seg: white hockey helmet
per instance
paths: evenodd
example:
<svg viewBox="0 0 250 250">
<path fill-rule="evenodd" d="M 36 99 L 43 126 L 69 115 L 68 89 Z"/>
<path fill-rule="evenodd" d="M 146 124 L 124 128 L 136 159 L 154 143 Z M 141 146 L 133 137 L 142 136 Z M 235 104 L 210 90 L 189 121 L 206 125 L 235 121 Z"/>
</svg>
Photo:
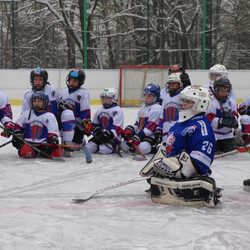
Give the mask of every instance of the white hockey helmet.
<svg viewBox="0 0 250 250">
<path fill-rule="evenodd" d="M 181 80 L 180 75 L 183 73 L 178 72 L 176 73 L 172 73 L 168 76 L 168 80 L 165 86 L 165 88 L 166 92 L 167 92 L 172 96 L 180 92 L 183 88 L 183 84 Z M 179 88 L 177 89 L 171 90 L 169 87 L 170 83 L 179 83 Z"/>
<path fill-rule="evenodd" d="M 179 120 L 177 121 L 182 122 L 188 120 L 194 116 L 200 113 L 205 113 L 208 111 L 211 101 L 208 89 L 200 86 L 192 85 L 193 86 L 188 86 L 183 90 L 181 92 L 179 96 L 180 102 Z M 187 109 L 184 110 L 182 104 L 184 100 L 188 100 L 194 102 L 194 103 L 191 108 Z"/>
<path fill-rule="evenodd" d="M 225 66 L 221 64 L 216 64 L 210 68 L 208 75 L 209 80 L 211 84 L 213 84 L 215 80 L 217 80 L 221 77 L 226 78 L 228 78 L 228 74 L 227 70 Z M 212 80 L 211 78 L 211 74 L 217 74 L 221 76 L 217 78 L 217 79 Z"/>
<path fill-rule="evenodd" d="M 106 108 L 107 108 L 118 102 L 118 94 L 116 89 L 114 88 L 106 88 L 101 92 L 100 97 L 101 101 L 105 109 Z M 108 97 L 112 98 L 112 100 L 111 104 L 107 104 L 103 103 L 103 99 L 104 97 Z"/>
</svg>

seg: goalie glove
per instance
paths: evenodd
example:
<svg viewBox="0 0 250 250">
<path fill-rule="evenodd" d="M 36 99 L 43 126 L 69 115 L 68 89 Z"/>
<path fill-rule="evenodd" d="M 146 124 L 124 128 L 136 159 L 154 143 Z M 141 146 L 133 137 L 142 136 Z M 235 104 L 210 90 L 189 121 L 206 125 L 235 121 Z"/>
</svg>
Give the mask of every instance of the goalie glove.
<svg viewBox="0 0 250 250">
<path fill-rule="evenodd" d="M 72 110 L 72 106 L 70 104 L 63 100 L 60 100 L 60 102 L 58 102 L 57 106 L 60 112 L 64 111 L 65 110 Z"/>
<path fill-rule="evenodd" d="M 15 126 L 13 122 L 6 122 L 4 125 L 5 127 L 1 134 L 1 136 L 8 138 L 10 137 L 13 131 Z"/>
<path fill-rule="evenodd" d="M 168 157 L 170 158 L 165 157 L 154 161 L 154 167 L 155 174 L 157 174 L 163 177 L 170 178 L 184 178 L 182 179 L 193 177 L 199 174 L 199 169 L 195 161 L 191 158 L 189 154 L 184 151 L 177 156 L 175 157 Z"/>
<path fill-rule="evenodd" d="M 90 134 L 93 130 L 93 125 L 90 119 L 87 119 L 83 121 L 82 123 L 84 130 L 84 132 L 88 137 Z"/>
</svg>

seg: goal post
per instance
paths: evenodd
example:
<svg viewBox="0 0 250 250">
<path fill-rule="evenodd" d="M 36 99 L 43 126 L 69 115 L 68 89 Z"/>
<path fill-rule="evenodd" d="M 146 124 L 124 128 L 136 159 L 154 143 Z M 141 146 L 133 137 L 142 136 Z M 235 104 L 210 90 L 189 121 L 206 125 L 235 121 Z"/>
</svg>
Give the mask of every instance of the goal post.
<svg viewBox="0 0 250 250">
<path fill-rule="evenodd" d="M 120 72 L 119 95 L 119 102 L 120 106 L 136 106 L 141 105 L 141 101 L 143 90 L 145 86 L 151 83 L 155 83 L 159 84 L 162 89 L 165 85 L 168 78 L 168 70 L 171 66 L 148 66 L 128 65 L 124 65 L 120 67 Z"/>
</svg>

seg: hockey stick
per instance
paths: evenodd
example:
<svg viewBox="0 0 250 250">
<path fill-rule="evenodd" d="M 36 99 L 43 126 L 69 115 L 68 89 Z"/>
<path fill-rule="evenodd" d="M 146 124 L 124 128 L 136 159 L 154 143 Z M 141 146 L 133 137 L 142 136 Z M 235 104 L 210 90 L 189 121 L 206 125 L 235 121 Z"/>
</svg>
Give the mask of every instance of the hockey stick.
<svg viewBox="0 0 250 250">
<path fill-rule="evenodd" d="M 5 146 L 12 142 L 12 140 L 6 142 L 1 145 L 0 144 L 0 148 Z"/>
<path fill-rule="evenodd" d="M 233 150 L 231 151 L 217 155 L 214 156 L 214 159 L 216 159 L 224 157 L 230 155 L 236 154 L 239 152 L 237 150 Z"/>
<path fill-rule="evenodd" d="M 138 146 L 133 143 L 132 145 L 144 159 L 147 160 L 146 156 L 145 156 L 139 148 Z"/>
<path fill-rule="evenodd" d="M 149 176 L 144 177 L 140 177 L 133 179 L 132 179 L 122 182 L 109 186 L 106 187 L 95 191 L 96 192 L 92 192 L 84 194 L 79 194 L 74 198 L 71 200 L 76 203 L 80 203 L 84 202 L 88 200 L 94 196 L 100 193 L 123 186 L 140 181 L 148 179 L 152 177 L 152 175 Z"/>
<path fill-rule="evenodd" d="M 117 154 L 121 157 L 123 157 L 121 153 L 120 152 L 115 150 L 106 143 L 101 140 L 97 135 L 96 137 L 96 134 L 92 132 L 90 132 L 91 135 L 102 144 L 103 144 L 107 147 L 112 150 L 112 152 L 116 153 Z M 113 145 L 113 146 L 117 146 L 115 145 L 117 144 L 114 145 L 114 141 L 113 143 L 110 139 L 109 143 Z"/>
<path fill-rule="evenodd" d="M 43 143 L 39 143 L 41 144 L 35 144 L 33 145 L 40 146 L 57 146 L 63 148 L 73 148 L 82 149 L 84 152 L 86 157 L 86 161 L 87 163 L 91 163 L 92 161 L 92 156 L 88 149 L 84 146 L 71 145 L 61 144 L 56 144 L 54 145 L 49 143 L 45 144 Z"/>
<path fill-rule="evenodd" d="M 30 143 L 24 140 L 24 139 L 17 135 L 12 131 L 10 131 L 11 135 L 15 138 L 21 141 L 25 144 L 32 148 L 32 149 L 36 151 L 42 155 L 46 158 L 54 160 L 57 160 L 65 162 L 65 160 L 61 157 L 53 157 L 50 155 L 44 152 L 33 145 L 31 144 L 33 143 Z M 1 124 L 0 127 L 0 128 L 5 129 Z"/>
<path fill-rule="evenodd" d="M 144 157 L 139 157 L 141 156 L 137 155 L 134 153 L 126 149 L 119 145 L 117 145 L 121 151 L 125 151 L 127 153 L 132 155 L 133 156 L 135 157 L 131 158 L 136 161 L 143 161 L 148 160 Z"/>
</svg>

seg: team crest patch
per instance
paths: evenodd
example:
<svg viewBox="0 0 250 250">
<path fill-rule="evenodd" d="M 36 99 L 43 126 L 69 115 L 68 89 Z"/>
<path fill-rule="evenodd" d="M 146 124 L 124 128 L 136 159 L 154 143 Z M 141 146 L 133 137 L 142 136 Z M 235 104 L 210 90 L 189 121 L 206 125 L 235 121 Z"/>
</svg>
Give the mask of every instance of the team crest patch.
<svg viewBox="0 0 250 250">
<path fill-rule="evenodd" d="M 104 112 L 100 114 L 98 118 L 99 122 L 99 125 L 100 123 L 103 129 L 108 129 L 110 125 L 111 121 L 111 118 L 109 114 Z"/>
<path fill-rule="evenodd" d="M 80 101 L 81 97 L 82 96 L 78 95 L 77 96 L 78 101 Z"/>
<path fill-rule="evenodd" d="M 192 126 L 190 126 L 184 129 L 181 134 L 183 135 L 181 136 L 191 135 L 193 132 L 194 134 L 194 132 L 197 127 L 194 125 Z"/>
<path fill-rule="evenodd" d="M 31 135 L 33 139 L 38 138 L 42 135 L 43 129 L 43 125 L 42 123 L 38 121 L 33 121 L 35 122 L 31 122 L 30 125 L 31 131 Z"/>
<path fill-rule="evenodd" d="M 113 113 L 113 117 L 119 112 L 115 111 Z"/>
<path fill-rule="evenodd" d="M 175 103 L 169 103 L 171 104 L 167 104 L 164 109 L 164 120 L 167 121 L 174 121 L 178 120 L 179 109 L 179 105 Z"/>
<path fill-rule="evenodd" d="M 55 91 L 52 91 L 51 96 L 54 97 L 55 97 Z"/>
</svg>

